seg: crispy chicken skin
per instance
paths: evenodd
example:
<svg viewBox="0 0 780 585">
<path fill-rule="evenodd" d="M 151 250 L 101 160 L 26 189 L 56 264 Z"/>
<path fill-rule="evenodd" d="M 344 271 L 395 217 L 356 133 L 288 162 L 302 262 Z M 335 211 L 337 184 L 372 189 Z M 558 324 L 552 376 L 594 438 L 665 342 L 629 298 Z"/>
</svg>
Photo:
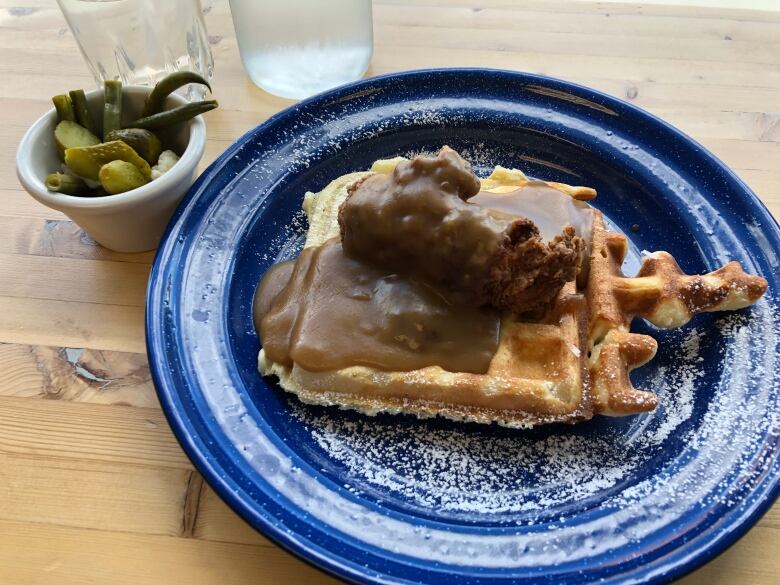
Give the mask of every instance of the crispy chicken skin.
<svg viewBox="0 0 780 585">
<path fill-rule="evenodd" d="M 576 278 L 579 258 L 583 245 L 583 240 L 575 234 L 574 228 L 568 224 L 551 242 L 544 242 L 533 222 L 526 218 L 518 218 L 512 222 L 505 232 L 503 241 L 489 264 L 480 295 L 490 305 L 522 317 L 541 318 L 552 305 L 564 284 Z"/>
</svg>

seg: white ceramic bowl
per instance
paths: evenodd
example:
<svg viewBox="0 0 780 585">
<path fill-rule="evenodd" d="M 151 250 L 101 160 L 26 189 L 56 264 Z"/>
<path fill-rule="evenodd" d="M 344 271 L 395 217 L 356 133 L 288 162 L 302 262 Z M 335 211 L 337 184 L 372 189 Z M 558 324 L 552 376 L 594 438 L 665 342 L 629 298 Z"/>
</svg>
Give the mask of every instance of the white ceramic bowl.
<svg viewBox="0 0 780 585">
<path fill-rule="evenodd" d="M 164 149 L 172 149 L 182 157 L 172 168 L 161 177 L 139 188 L 124 193 L 99 197 L 80 197 L 49 192 L 44 184 L 47 175 L 61 170 L 61 162 L 56 149 L 53 132 L 57 122 L 56 111 L 52 108 L 32 125 L 21 140 L 17 152 L 17 175 L 24 188 L 41 203 L 64 213 L 100 244 L 110 249 L 122 252 L 140 252 L 156 248 L 173 212 L 194 181 L 197 166 L 204 152 L 206 137 L 206 126 L 201 116 L 161 131 L 155 131 L 161 139 Z M 123 121 L 139 116 L 145 98 L 151 90 L 147 87 L 130 86 L 123 89 Z M 102 125 L 103 89 L 88 92 L 87 98 L 92 115 L 99 129 Z M 186 103 L 184 98 L 175 94 L 169 97 L 165 105 L 166 109 Z"/>
</svg>

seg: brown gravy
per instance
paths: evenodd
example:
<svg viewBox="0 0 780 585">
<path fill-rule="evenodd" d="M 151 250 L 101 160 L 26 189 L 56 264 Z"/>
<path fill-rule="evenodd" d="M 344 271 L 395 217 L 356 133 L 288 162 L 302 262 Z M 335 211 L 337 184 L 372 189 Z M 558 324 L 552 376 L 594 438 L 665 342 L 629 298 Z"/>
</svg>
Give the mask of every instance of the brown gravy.
<svg viewBox="0 0 780 585">
<path fill-rule="evenodd" d="M 542 238 L 548 241 L 560 234 L 563 226 L 570 224 L 584 241 L 585 245 L 581 258 L 581 269 L 577 281 L 582 287 L 587 279 L 588 268 L 587 264 L 590 257 L 594 215 L 593 210 L 587 203 L 573 199 L 572 197 L 540 181 L 532 181 L 513 190 L 498 193 L 487 191 L 481 191 L 467 201 L 498 213 L 526 217 L 534 222 L 538 228 Z"/>
<path fill-rule="evenodd" d="M 532 220 L 538 228 L 542 237 L 546 240 L 551 240 L 558 235 L 566 224 L 572 225 L 579 236 L 589 242 L 591 239 L 593 220 L 592 208 L 585 202 L 576 200 L 570 196 L 540 181 L 532 181 L 511 191 L 499 193 L 481 191 L 467 201 L 477 204 L 481 207 L 506 213 L 515 216 L 523 216 Z"/>
<path fill-rule="evenodd" d="M 276 265 L 267 272 L 257 290 L 254 305 L 254 319 L 268 359 L 290 367 L 293 362 L 309 371 L 328 371 L 359 365 L 390 371 L 407 371 L 436 365 L 453 372 L 485 373 L 498 346 L 500 321 L 498 311 L 459 304 L 428 285 L 361 262 L 345 255 L 338 237 L 318 247 L 305 249 L 296 260 Z"/>
<path fill-rule="evenodd" d="M 350 194 L 340 209 L 339 220 L 344 250 L 347 255 L 388 270 L 413 276 L 426 282 L 460 292 L 476 305 L 485 302 L 480 297 L 490 264 L 503 240 L 505 232 L 514 219 L 511 215 L 491 212 L 478 205 L 471 205 L 465 201 L 479 192 L 480 183 L 466 162 L 455 152 L 444 147 L 436 157 L 420 157 L 399 163 L 392 175 L 378 174 L 370 176 L 350 190 Z"/>
<path fill-rule="evenodd" d="M 561 252 L 548 250 L 543 240 L 553 240 L 570 223 L 582 238 L 589 240 L 593 218 L 588 206 L 543 183 L 534 182 L 505 194 L 480 192 L 480 182 L 469 166 L 456 152 L 444 146 L 436 157 L 420 157 L 399 163 L 392 175 L 373 175 L 353 186 L 338 215 L 342 238 L 334 238 L 319 247 L 305 249 L 296 260 L 273 266 L 262 279 L 255 297 L 254 318 L 267 358 L 286 367 L 295 363 L 309 371 L 329 371 L 359 365 L 390 371 L 408 371 L 436 365 L 453 372 L 486 373 L 499 344 L 500 314 L 496 309 L 484 307 L 490 287 L 504 285 L 499 267 L 506 271 L 512 287 L 510 296 L 525 308 L 542 297 L 541 291 L 547 285 L 550 303 L 563 283 L 549 279 L 536 287 L 535 255 L 554 257 L 576 274 L 576 248 Z M 535 230 L 530 246 L 514 238 L 521 230 Z M 530 257 L 510 256 L 505 246 Z M 517 216 L 529 217 L 535 225 Z"/>
</svg>

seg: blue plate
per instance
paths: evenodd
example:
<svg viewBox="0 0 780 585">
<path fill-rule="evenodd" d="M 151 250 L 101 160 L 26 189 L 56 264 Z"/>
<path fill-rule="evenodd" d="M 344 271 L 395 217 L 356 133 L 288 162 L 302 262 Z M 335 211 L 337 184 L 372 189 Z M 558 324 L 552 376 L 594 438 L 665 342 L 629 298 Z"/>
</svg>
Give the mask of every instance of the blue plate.
<svg viewBox="0 0 780 585">
<path fill-rule="evenodd" d="M 254 527 L 312 564 L 357 583 L 569 583 L 666 582 L 700 565 L 731 545 L 768 509 L 778 494 L 780 417 L 780 309 L 776 295 L 780 288 L 780 230 L 762 204 L 734 174 L 697 143 L 646 112 L 596 91 L 549 78 L 495 70 L 422 70 L 370 79 L 323 94 L 281 112 L 237 141 L 202 175 L 180 207 L 156 256 L 147 295 L 147 349 L 161 404 L 182 446 L 217 493 Z M 303 194 L 347 172 L 366 169 L 375 159 L 436 149 L 445 143 L 461 151 L 482 174 L 497 164 L 523 169 L 534 177 L 596 187 L 596 205 L 633 243 L 626 271 L 635 270 L 642 250 L 668 249 L 689 274 L 712 270 L 731 259 L 769 279 L 769 296 L 752 308 L 738 313 L 701 315 L 679 331 L 660 331 L 638 321 L 634 329 L 654 335 L 660 343 L 657 358 L 631 375 L 636 385 L 659 393 L 661 406 L 653 413 L 620 419 L 600 417 L 578 426 L 552 426 L 526 431 L 390 416 L 371 417 L 302 404 L 256 373 L 258 342 L 251 319 L 251 300 L 257 280 L 274 261 L 297 254 L 306 227 L 300 208 Z"/>
</svg>

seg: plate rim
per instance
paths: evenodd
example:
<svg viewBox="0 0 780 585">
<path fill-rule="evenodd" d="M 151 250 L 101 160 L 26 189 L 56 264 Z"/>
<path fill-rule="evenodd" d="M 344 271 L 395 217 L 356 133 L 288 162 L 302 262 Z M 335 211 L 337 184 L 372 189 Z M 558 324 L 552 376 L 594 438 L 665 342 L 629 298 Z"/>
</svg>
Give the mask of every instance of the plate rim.
<svg viewBox="0 0 780 585">
<path fill-rule="evenodd" d="M 336 555 L 324 555 L 274 525 L 271 520 L 239 496 L 204 454 L 196 436 L 192 434 L 192 421 L 177 408 L 178 396 L 177 389 L 166 385 L 162 366 L 154 357 L 168 354 L 161 336 L 162 295 L 156 295 L 164 290 L 165 260 L 170 256 L 175 233 L 179 220 L 202 186 L 221 170 L 242 146 L 280 120 L 295 115 L 302 109 L 318 102 L 325 102 L 342 93 L 356 92 L 367 86 L 389 82 L 408 77 L 446 75 L 487 75 L 510 78 L 510 82 L 527 84 L 531 82 L 596 99 L 627 115 L 637 117 L 660 127 L 688 146 L 695 148 L 739 186 L 748 203 L 760 216 L 761 221 L 769 223 L 778 236 L 780 223 L 753 191 L 737 174 L 708 149 L 676 127 L 644 109 L 591 87 L 549 76 L 497 68 L 467 67 L 404 70 L 367 78 L 340 86 L 293 104 L 274 114 L 239 137 L 202 172 L 180 203 L 167 226 L 154 257 L 146 290 L 145 317 L 145 340 L 150 372 L 162 410 L 177 440 L 192 463 L 223 501 L 247 523 L 272 541 L 308 564 L 335 577 L 358 584 L 387 583 L 411 583 L 411 581 L 384 576 L 378 579 L 363 571 L 354 571 Z M 655 564 L 640 565 L 631 571 L 633 579 L 647 577 L 646 583 L 666 583 L 683 576 L 711 561 L 736 543 L 769 510 L 780 495 L 780 474 L 769 469 L 771 480 L 763 489 L 753 490 L 744 499 L 748 513 L 733 509 L 736 518 L 725 529 L 714 523 L 689 543 L 708 535 L 710 543 L 683 559 L 667 566 L 658 559 Z M 688 543 L 672 551 L 679 553 Z"/>
</svg>

